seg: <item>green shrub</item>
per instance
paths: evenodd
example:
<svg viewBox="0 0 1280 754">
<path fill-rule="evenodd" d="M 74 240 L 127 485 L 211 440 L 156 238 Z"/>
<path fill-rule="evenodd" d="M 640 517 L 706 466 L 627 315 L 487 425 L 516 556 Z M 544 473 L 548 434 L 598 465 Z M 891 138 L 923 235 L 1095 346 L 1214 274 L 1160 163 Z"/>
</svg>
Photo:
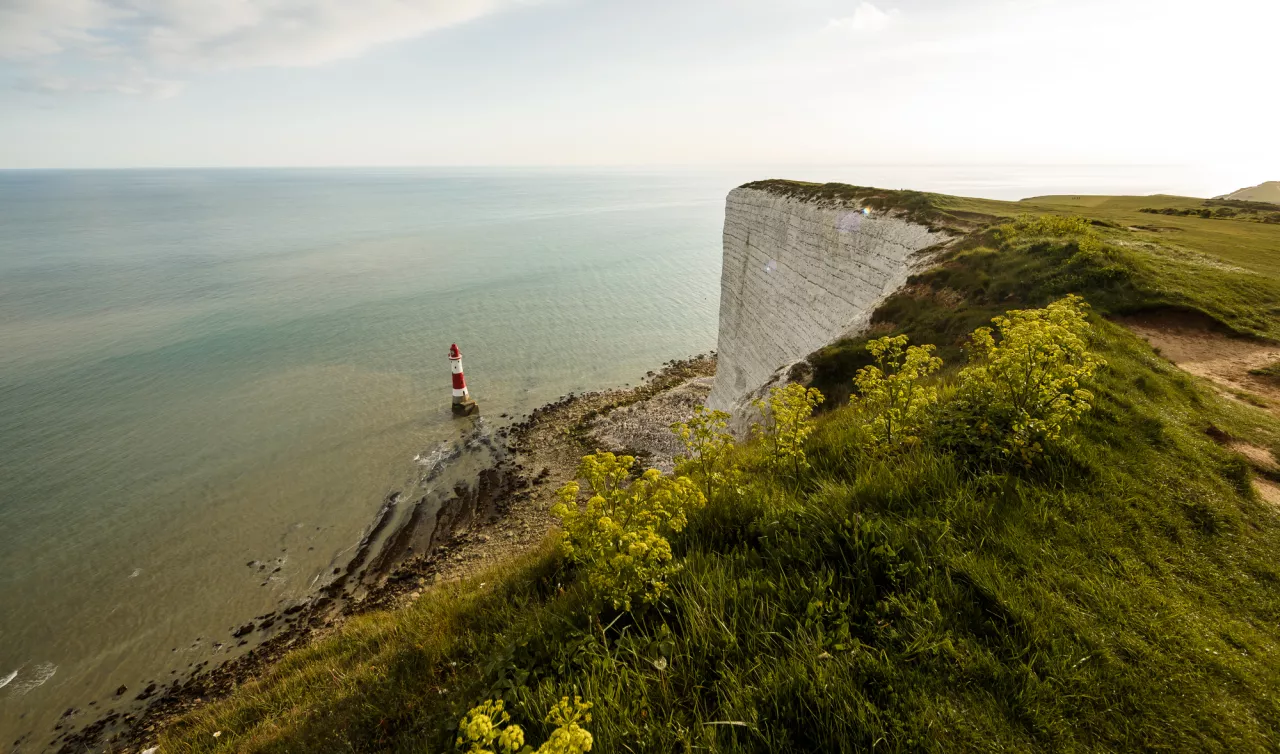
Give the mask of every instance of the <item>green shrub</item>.
<svg viewBox="0 0 1280 754">
<path fill-rule="evenodd" d="M 546 742 L 535 750 L 526 744 L 523 730 L 520 725 L 512 724 L 501 700 L 490 700 L 470 710 L 460 723 L 456 745 L 460 748 L 465 747 L 467 754 L 558 754 L 580 754 L 592 750 L 593 738 L 581 725 L 591 721 L 590 709 L 592 705 L 575 696 L 572 702 L 565 696 L 552 709 L 544 720 L 556 726 Z"/>
<path fill-rule="evenodd" d="M 729 414 L 722 411 L 712 411 L 698 405 L 689 421 L 671 424 L 671 429 L 685 445 L 687 456 L 676 456 L 677 471 L 696 470 L 702 478 L 705 497 L 710 501 L 716 484 L 723 476 L 719 468 L 721 461 L 734 444 L 734 437 L 726 431 Z"/>
<path fill-rule="evenodd" d="M 875 364 L 860 369 L 853 379 L 859 393 L 852 402 L 861 408 L 865 427 L 875 447 L 888 448 L 913 445 L 919 442 L 921 429 L 938 398 L 937 387 L 922 384 L 927 377 L 942 367 L 942 359 L 931 355 L 936 347 L 929 345 L 908 347 L 909 338 L 905 335 L 870 340 L 866 347 L 875 360 Z"/>
<path fill-rule="evenodd" d="M 771 449 L 770 461 L 775 471 L 784 472 L 788 471 L 796 478 L 809 467 L 804 450 L 804 442 L 813 430 L 813 410 L 824 401 L 822 393 L 816 388 L 807 388 L 794 382 L 785 386 L 770 388 L 768 400 L 756 400 L 753 405 L 761 411 L 764 424 L 753 426 L 753 433 L 763 434 Z"/>
<path fill-rule="evenodd" d="M 982 327 L 973 332 L 970 347 L 971 364 L 960 372 L 956 398 L 945 409 L 937 430 L 944 444 L 963 453 L 987 460 L 1017 459 L 1027 464 L 1043 453 L 1047 444 L 1060 438 L 1064 430 L 1090 409 L 1094 395 L 1083 386 L 1105 362 L 1089 351 L 1086 338 L 1090 328 L 1085 315 L 1086 304 L 1079 296 L 1070 295 L 1042 309 L 1014 310 L 992 320 L 996 328 Z"/>
<path fill-rule="evenodd" d="M 574 481 L 558 490 L 558 501 L 550 511 L 563 522 L 561 548 L 568 558 L 582 567 L 588 587 L 598 603 L 611 605 L 616 610 L 631 611 L 635 600 L 652 605 L 666 592 L 668 578 L 680 568 L 673 561 L 667 534 L 681 531 L 687 523 L 687 513 L 704 505 L 706 499 L 689 477 L 665 477 L 657 469 L 649 469 L 632 483 L 627 483 L 635 457 L 598 453 L 584 457 L 577 473 L 593 491 L 584 508 L 579 503 L 580 486 Z"/>
</svg>

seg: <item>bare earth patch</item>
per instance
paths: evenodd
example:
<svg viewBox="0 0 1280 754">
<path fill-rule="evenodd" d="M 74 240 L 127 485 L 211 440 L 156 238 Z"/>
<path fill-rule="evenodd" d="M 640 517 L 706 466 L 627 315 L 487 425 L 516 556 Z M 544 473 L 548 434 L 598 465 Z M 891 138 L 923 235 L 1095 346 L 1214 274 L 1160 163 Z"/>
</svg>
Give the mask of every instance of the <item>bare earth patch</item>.
<svg viewBox="0 0 1280 754">
<path fill-rule="evenodd" d="M 1224 395 L 1235 400 L 1243 400 L 1280 417 L 1280 386 L 1275 381 L 1249 373 L 1280 360 L 1280 346 L 1260 341 L 1234 337 L 1210 329 L 1206 322 L 1196 317 L 1172 314 L 1160 314 L 1123 318 L 1120 322 L 1149 343 L 1163 356 L 1185 371 L 1212 381 Z M 1280 476 L 1280 465 L 1269 450 L 1237 440 L 1227 440 L 1224 445 L 1245 457 L 1255 469 L 1268 476 Z M 1280 506 L 1280 486 L 1270 479 L 1261 477 L 1254 480 L 1254 487 L 1264 501 Z"/>
<path fill-rule="evenodd" d="M 1280 465 L 1267 449 L 1239 441 L 1230 441 L 1226 446 L 1245 457 L 1256 468 L 1265 473 L 1272 474 L 1280 474 Z"/>
<path fill-rule="evenodd" d="M 1260 497 L 1265 501 L 1280 507 L 1280 485 L 1265 479 L 1254 479 L 1254 485 Z"/>
<path fill-rule="evenodd" d="M 1120 322 L 1152 345 L 1160 354 L 1188 372 L 1212 381 L 1228 396 L 1238 400 L 1241 392 L 1262 400 L 1247 400 L 1280 417 L 1280 385 L 1263 377 L 1250 374 L 1250 370 L 1262 368 L 1280 359 L 1280 346 L 1260 341 L 1234 337 L 1209 329 L 1203 321 L 1188 316 L 1162 314 L 1122 318 Z"/>
</svg>

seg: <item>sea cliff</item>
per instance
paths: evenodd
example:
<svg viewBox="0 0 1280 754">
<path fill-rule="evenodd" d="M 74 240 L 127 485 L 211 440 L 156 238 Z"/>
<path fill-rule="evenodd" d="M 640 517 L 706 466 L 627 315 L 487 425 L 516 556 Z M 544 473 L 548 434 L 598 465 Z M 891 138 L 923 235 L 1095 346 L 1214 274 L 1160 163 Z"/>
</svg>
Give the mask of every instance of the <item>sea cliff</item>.
<svg viewBox="0 0 1280 754">
<path fill-rule="evenodd" d="M 727 198 L 724 232 L 718 343 L 718 375 L 707 406 L 733 413 L 741 430 L 751 399 L 769 385 L 785 378 L 791 366 L 826 343 L 865 330 L 875 309 L 930 257 L 927 252 L 955 238 L 953 234 L 877 201 L 876 207 L 859 198 L 804 196 L 783 190 L 775 183 L 760 183 L 736 188 Z"/>
</svg>

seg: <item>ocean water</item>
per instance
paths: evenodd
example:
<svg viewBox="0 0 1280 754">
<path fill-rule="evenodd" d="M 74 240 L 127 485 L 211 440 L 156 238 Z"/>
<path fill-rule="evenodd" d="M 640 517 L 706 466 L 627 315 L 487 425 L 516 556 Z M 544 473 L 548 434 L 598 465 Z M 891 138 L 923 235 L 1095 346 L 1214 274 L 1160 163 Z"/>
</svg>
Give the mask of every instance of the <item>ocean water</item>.
<svg viewBox="0 0 1280 754">
<path fill-rule="evenodd" d="M 464 354 L 468 383 L 487 417 L 523 413 L 562 394 L 632 383 L 663 362 L 715 348 L 724 195 L 746 179 L 777 176 L 926 189 L 1010 199 L 1050 192 L 1179 191 L 1196 184 L 1175 169 L 877 167 L 711 171 L 349 170 L 0 171 L 0 747 L 33 730 L 23 750 L 40 750 L 64 709 L 108 708 L 120 684 L 128 701 L 151 680 L 162 684 L 209 657 L 236 624 L 305 595 L 318 579 L 345 560 L 384 498 L 413 478 L 413 456 L 452 433 L 447 347 L 456 340 Z"/>
</svg>

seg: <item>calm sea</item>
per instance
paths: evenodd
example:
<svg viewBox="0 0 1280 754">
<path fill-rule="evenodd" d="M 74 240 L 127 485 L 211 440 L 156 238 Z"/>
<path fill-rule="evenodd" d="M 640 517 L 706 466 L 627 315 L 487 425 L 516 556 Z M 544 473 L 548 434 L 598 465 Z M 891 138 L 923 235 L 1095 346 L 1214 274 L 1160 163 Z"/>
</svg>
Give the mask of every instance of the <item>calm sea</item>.
<svg viewBox="0 0 1280 754">
<path fill-rule="evenodd" d="M 105 703 L 124 684 L 131 699 L 149 680 L 164 683 L 200 660 L 240 622 L 306 594 L 310 585 L 346 558 L 383 499 L 413 477 L 413 456 L 450 434 L 448 345 L 461 344 L 470 387 L 488 417 L 525 412 L 564 393 L 631 383 L 667 360 L 715 348 L 724 195 L 743 180 L 779 175 L 1012 198 L 1048 192 L 1177 191 L 1180 178 L 1139 169 L 880 168 L 683 172 L 452 170 L 229 170 L 0 172 L 0 747 L 32 729 L 31 750 L 40 750 L 63 709 Z M 280 567 L 267 580 L 251 560 Z"/>
</svg>

